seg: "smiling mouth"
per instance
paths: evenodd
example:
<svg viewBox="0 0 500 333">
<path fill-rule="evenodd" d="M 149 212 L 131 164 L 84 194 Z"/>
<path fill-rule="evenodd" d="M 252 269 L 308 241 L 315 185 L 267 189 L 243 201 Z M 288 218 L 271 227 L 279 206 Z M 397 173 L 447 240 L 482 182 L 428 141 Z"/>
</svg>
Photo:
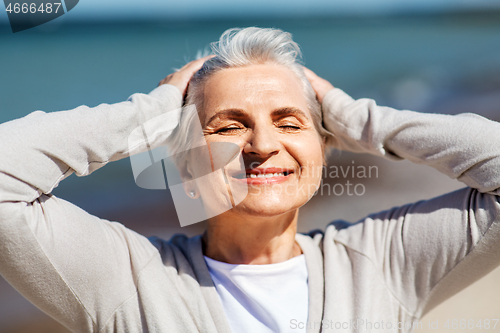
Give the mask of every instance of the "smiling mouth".
<svg viewBox="0 0 500 333">
<path fill-rule="evenodd" d="M 289 171 L 286 171 L 282 172 L 278 172 L 270 173 L 272 172 L 266 173 L 241 173 L 234 175 L 232 175 L 232 177 L 237 179 L 254 178 L 267 178 L 280 177 L 287 176 L 294 172 Z"/>
<path fill-rule="evenodd" d="M 286 171 L 284 172 L 266 173 L 246 173 L 246 178 L 268 178 L 284 176 L 287 176 L 291 173 Z"/>
<path fill-rule="evenodd" d="M 232 175 L 231 177 L 239 181 L 244 182 L 251 184 L 267 184 L 279 182 L 287 180 L 290 175 L 294 173 L 292 170 L 286 170 L 275 168 L 268 168 L 270 169 L 252 170 L 248 170 L 244 173 L 242 172 Z"/>
</svg>

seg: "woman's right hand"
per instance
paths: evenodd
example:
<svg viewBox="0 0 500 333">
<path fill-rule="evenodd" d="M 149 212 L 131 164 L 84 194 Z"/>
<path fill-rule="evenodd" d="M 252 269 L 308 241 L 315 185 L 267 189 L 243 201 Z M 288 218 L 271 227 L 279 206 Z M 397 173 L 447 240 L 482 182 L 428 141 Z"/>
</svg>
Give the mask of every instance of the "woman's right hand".
<svg viewBox="0 0 500 333">
<path fill-rule="evenodd" d="M 200 69 L 201 69 L 205 61 L 215 56 L 214 55 L 210 55 L 190 62 L 185 65 L 177 71 L 169 75 L 159 83 L 159 86 L 165 84 L 169 84 L 174 86 L 178 88 L 184 97 L 186 95 L 189 82 L 194 74 Z"/>
</svg>

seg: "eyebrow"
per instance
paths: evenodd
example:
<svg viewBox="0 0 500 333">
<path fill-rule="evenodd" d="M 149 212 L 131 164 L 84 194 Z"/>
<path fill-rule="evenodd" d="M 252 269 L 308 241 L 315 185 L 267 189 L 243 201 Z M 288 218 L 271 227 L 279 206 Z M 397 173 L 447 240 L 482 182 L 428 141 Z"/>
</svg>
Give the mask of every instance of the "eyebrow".
<svg viewBox="0 0 500 333">
<path fill-rule="evenodd" d="M 301 110 L 297 108 L 293 107 L 284 107 L 273 111 L 271 114 L 273 116 L 294 116 L 298 115 L 303 117 L 307 119 L 307 115 Z"/>
<path fill-rule="evenodd" d="M 232 117 L 239 118 L 244 117 L 247 113 L 240 109 L 227 109 L 218 112 L 210 118 L 208 122 L 206 123 L 207 125 L 217 118 L 227 118 Z M 303 117 L 307 119 L 307 115 L 301 110 L 297 108 L 293 107 L 283 107 L 275 110 L 271 112 L 271 116 L 275 117 L 278 116 L 299 116 Z"/>
<path fill-rule="evenodd" d="M 211 123 L 214 119 L 219 118 L 226 118 L 231 117 L 240 118 L 245 116 L 246 114 L 247 113 L 240 109 L 227 109 L 218 112 L 209 119 L 206 123 L 207 125 Z"/>
</svg>

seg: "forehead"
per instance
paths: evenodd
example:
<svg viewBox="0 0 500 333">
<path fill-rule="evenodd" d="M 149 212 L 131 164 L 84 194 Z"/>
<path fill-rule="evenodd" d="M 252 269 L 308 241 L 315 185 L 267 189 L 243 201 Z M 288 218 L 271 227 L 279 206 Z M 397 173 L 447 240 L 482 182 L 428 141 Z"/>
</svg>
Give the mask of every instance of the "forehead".
<svg viewBox="0 0 500 333">
<path fill-rule="evenodd" d="M 278 108 L 287 107 L 296 107 L 309 114 L 307 107 L 307 102 L 301 82 L 293 72 L 284 66 L 272 64 L 261 64 L 225 69 L 218 72 L 208 79 L 204 88 L 204 96 L 203 105 L 205 117 L 209 117 L 218 111 L 229 109 L 241 109 L 250 113 L 254 112 L 271 111 Z"/>
</svg>

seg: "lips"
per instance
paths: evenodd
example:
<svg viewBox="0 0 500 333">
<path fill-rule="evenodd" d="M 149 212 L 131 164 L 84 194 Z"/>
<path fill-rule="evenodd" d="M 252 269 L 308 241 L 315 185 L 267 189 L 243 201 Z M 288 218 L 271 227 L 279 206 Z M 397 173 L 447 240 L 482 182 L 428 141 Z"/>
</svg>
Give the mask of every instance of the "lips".
<svg viewBox="0 0 500 333">
<path fill-rule="evenodd" d="M 247 169 L 245 173 L 242 172 L 232 175 L 232 179 L 233 178 L 240 182 L 255 185 L 272 184 L 276 184 L 288 180 L 290 176 L 294 173 L 293 169 L 285 168 L 269 167 L 271 168 L 261 168 Z"/>
</svg>

